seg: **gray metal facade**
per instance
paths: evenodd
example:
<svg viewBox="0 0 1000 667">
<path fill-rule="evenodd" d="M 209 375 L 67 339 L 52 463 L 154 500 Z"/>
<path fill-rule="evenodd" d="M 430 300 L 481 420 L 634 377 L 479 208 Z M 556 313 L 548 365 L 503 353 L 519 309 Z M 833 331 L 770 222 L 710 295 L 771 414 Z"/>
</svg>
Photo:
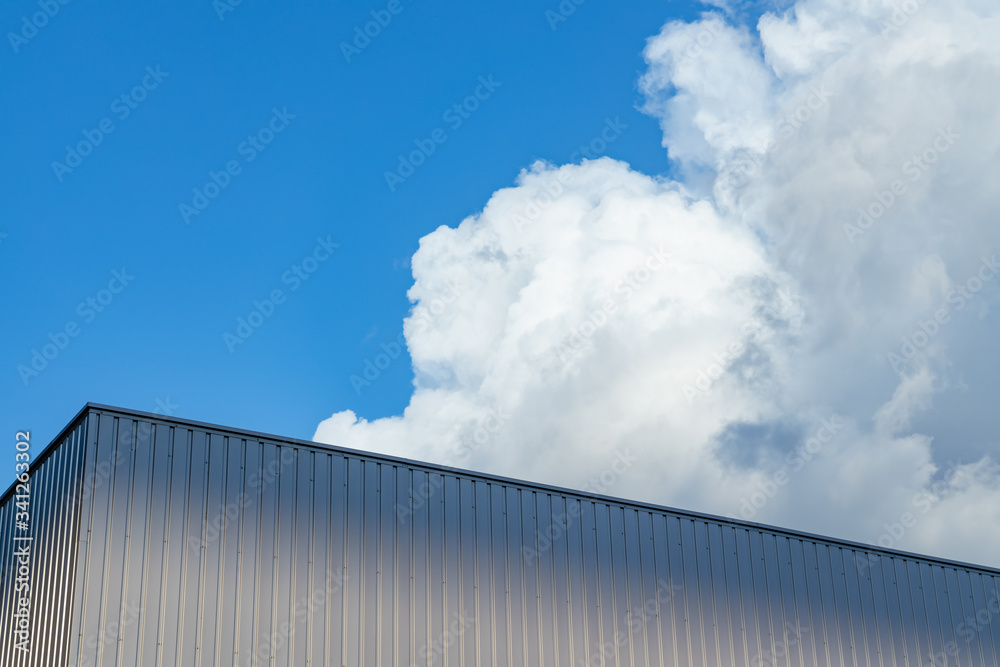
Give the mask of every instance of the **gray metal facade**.
<svg viewBox="0 0 1000 667">
<path fill-rule="evenodd" d="M 867 667 L 949 665 L 1000 667 L 1000 571 L 777 529 L 462 471 L 109 407 L 89 404 L 34 464 L 31 481 L 34 530 L 31 660 L 20 662 L 9 633 L 13 605 L 12 488 L 0 501 L 0 665 L 64 665 L 470 666 L 523 665 Z"/>
</svg>

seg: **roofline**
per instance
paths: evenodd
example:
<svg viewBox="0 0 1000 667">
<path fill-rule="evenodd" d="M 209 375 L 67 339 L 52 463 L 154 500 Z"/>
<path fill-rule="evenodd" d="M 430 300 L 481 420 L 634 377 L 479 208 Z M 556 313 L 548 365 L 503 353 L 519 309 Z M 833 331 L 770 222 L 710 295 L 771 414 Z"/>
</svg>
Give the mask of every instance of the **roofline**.
<svg viewBox="0 0 1000 667">
<path fill-rule="evenodd" d="M 766 524 L 617 497 L 585 492 L 543 483 L 523 480 L 395 456 L 249 430 L 92 402 L 88 402 L 46 447 L 32 463 L 30 471 L 43 462 L 79 423 L 92 412 L 110 413 L 134 418 L 163 422 L 231 435 L 239 435 L 261 440 L 290 444 L 317 450 L 338 452 L 348 455 L 437 472 L 448 472 L 485 481 L 529 488 L 555 494 L 622 505 L 658 512 L 706 520 L 738 527 L 756 529 L 799 539 L 805 539 L 868 552 L 989 573 L 994 576 L 1000 576 L 1000 568 L 993 567 L 888 548 Z M 16 486 L 16 480 L 0 499 L 0 505 L 5 502 Z"/>
</svg>

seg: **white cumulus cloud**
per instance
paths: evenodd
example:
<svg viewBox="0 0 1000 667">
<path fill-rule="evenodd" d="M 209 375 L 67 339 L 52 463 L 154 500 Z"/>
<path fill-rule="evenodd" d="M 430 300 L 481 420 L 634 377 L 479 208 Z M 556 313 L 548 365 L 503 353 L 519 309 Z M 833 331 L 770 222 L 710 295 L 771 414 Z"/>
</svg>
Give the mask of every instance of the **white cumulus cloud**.
<svg viewBox="0 0 1000 667">
<path fill-rule="evenodd" d="M 1000 443 L 992 419 L 1000 386 L 1000 356 L 995 353 L 1000 240 L 1000 125 L 995 122 L 1000 93 L 1000 5 L 972 0 L 852 1 L 802 0 L 782 13 L 765 14 L 755 25 L 733 25 L 731 15 L 708 13 L 692 23 L 670 22 L 648 41 L 641 84 L 647 112 L 660 121 L 667 153 L 680 167 L 681 183 L 645 175 L 607 157 L 577 165 L 533 164 L 512 186 L 495 192 L 479 214 L 425 236 L 412 260 L 414 311 L 403 326 L 415 373 L 414 393 L 403 415 L 369 421 L 351 411 L 338 412 L 317 427 L 316 440 L 726 515 L 994 565 L 1000 564 Z"/>
</svg>

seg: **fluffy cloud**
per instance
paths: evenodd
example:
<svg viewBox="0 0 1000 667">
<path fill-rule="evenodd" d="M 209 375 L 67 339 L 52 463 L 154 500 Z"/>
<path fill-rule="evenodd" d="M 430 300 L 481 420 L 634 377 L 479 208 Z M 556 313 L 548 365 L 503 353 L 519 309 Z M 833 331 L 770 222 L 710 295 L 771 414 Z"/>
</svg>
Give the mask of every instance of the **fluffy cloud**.
<svg viewBox="0 0 1000 667">
<path fill-rule="evenodd" d="M 416 375 L 414 394 L 402 416 L 368 421 L 346 410 L 319 424 L 315 440 L 565 485 L 991 564 L 1000 551 L 998 439 L 991 428 L 1000 367 L 995 353 L 998 236 L 1000 127 L 995 120 L 1000 70 L 1000 7 L 971 0 L 890 2 L 803 0 L 782 14 L 765 14 L 755 26 L 733 25 L 713 12 L 692 23 L 670 22 L 648 42 L 642 87 L 648 112 L 660 121 L 668 154 L 681 166 L 681 184 L 643 175 L 610 158 L 562 166 L 539 163 L 522 173 L 514 187 L 496 192 L 478 215 L 424 237 L 412 261 L 414 310 L 404 328 Z"/>
</svg>

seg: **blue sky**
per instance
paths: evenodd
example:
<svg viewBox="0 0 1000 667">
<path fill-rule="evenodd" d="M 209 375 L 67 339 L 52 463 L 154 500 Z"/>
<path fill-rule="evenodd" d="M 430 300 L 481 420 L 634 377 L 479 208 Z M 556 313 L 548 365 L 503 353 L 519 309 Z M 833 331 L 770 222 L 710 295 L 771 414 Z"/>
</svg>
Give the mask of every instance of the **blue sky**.
<svg viewBox="0 0 1000 667">
<path fill-rule="evenodd" d="M 307 438 L 321 418 L 347 407 L 371 418 L 398 414 L 410 398 L 412 373 L 405 351 L 373 384 L 356 392 L 348 378 L 398 335 L 409 308 L 410 260 L 420 238 L 441 225 L 456 225 L 537 158 L 563 164 L 611 118 L 629 127 L 605 152 L 652 174 L 669 170 L 655 120 L 636 111 L 643 43 L 669 18 L 694 16 L 698 7 L 674 2 L 617 4 L 592 0 L 552 28 L 544 11 L 558 11 L 558 3 L 511 2 L 498 5 L 402 1 L 386 26 L 348 63 L 341 46 L 376 16 L 386 22 L 387 2 L 309 3 L 293 6 L 247 0 L 225 12 L 207 1 L 181 6 L 171 3 L 100 6 L 69 2 L 25 41 L 5 39 L 1 77 L 4 147 L 0 256 L 5 267 L 2 361 L 3 433 L 30 427 L 40 447 L 88 400 L 152 411 L 168 399 L 182 416 Z M 288 297 L 250 338 L 230 351 L 223 337 L 276 287 Z M 440 127 L 447 138 L 410 177 L 390 191 L 383 174 Z M 235 159 L 241 171 L 188 224 L 178 209 Z M 319 236 L 340 247 L 295 289 L 281 277 L 314 251 Z M 75 321 L 80 330 L 37 375 L 19 372 L 54 337 Z M 448 109 L 476 92 L 481 76 L 500 84 L 458 127 Z M 33 2 L 4 3 L 0 18 L 4 32 L 22 33 L 23 18 L 42 10 Z M 275 108 L 294 115 L 257 156 L 245 141 L 269 125 Z M 135 278 L 99 312 L 86 305 L 122 270 Z M 67 147 L 89 139 L 101 140 L 73 171 L 66 171 Z"/>
<path fill-rule="evenodd" d="M 1000 550 L 1000 446 L 994 417 L 1000 370 L 995 344 L 1000 312 L 1000 166 L 998 6 L 994 0 L 812 0 L 613 3 L 602 0 L 443 5 L 415 0 L 284 5 L 249 0 L 103 7 L 71 0 L 15 0 L 0 8 L 3 136 L 0 257 L 4 264 L 0 431 L 9 434 L 31 428 L 37 452 L 89 400 L 452 465 L 974 561 L 994 562 Z M 900 537 L 888 530 L 909 513 L 920 519 Z"/>
</svg>

